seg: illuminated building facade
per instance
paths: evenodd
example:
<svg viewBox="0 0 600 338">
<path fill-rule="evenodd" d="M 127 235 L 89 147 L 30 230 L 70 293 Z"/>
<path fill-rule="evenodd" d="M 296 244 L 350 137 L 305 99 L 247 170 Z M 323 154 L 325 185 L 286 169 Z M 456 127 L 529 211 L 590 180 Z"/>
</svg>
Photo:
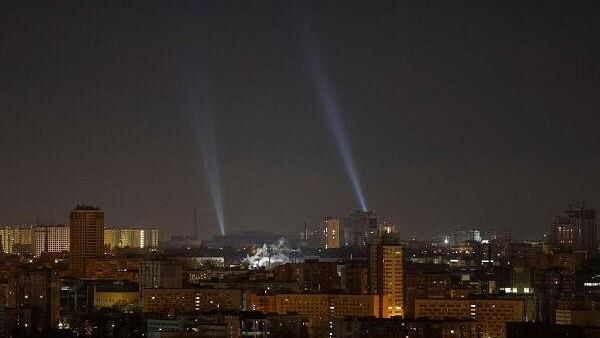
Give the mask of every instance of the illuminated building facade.
<svg viewBox="0 0 600 338">
<path fill-rule="evenodd" d="M 70 212 L 70 268 L 72 276 L 85 276 L 85 269 L 86 259 L 98 257 L 103 255 L 104 235 L 104 212 L 98 208 L 85 205 L 80 205 Z"/>
<path fill-rule="evenodd" d="M 404 277 L 403 248 L 396 240 L 389 238 L 384 238 L 377 244 L 370 246 L 369 255 L 369 292 L 380 296 L 380 302 L 384 299 L 384 294 L 387 298 L 388 302 L 387 306 L 380 304 L 379 308 L 380 312 L 378 316 L 386 318 L 404 315 Z"/>
<path fill-rule="evenodd" d="M 69 227 L 65 225 L 43 225 L 41 226 L 37 226 L 32 229 L 32 254 L 36 257 L 40 256 L 42 252 L 60 252 L 69 251 L 70 245 L 70 241 L 69 237 L 70 231 Z"/>
<path fill-rule="evenodd" d="M 109 249 L 118 248 L 158 248 L 158 229 L 127 228 L 104 228 L 104 246 Z"/>
<path fill-rule="evenodd" d="M 139 294 L 137 285 L 124 283 L 112 283 L 110 284 L 103 284 L 95 285 L 93 290 L 94 302 L 94 308 L 98 309 L 103 308 L 116 308 L 123 309 L 136 307 L 139 303 Z"/>
<path fill-rule="evenodd" d="M 0 241 L 1 247 L 3 252 L 9 254 L 13 253 L 13 247 L 16 245 L 32 245 L 32 228 L 5 227 L 7 228 L 0 228 Z"/>
</svg>

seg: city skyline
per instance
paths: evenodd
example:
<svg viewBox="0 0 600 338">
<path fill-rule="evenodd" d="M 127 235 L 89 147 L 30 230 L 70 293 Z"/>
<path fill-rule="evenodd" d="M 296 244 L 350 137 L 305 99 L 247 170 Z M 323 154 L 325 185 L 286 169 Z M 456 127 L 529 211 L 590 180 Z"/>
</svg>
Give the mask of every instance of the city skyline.
<svg viewBox="0 0 600 338">
<path fill-rule="evenodd" d="M 522 237 L 505 228 L 487 228 L 477 224 L 452 226 L 429 236 L 416 236 L 402 232 L 398 225 L 385 218 L 381 218 L 372 210 L 363 211 L 355 210 L 342 217 L 322 216 L 317 222 L 311 223 L 304 222 L 302 228 L 295 228 L 290 231 L 279 229 L 262 230 L 258 229 L 231 231 L 225 234 L 218 233 L 211 236 L 200 231 L 200 225 L 194 224 L 186 233 L 176 233 L 168 232 L 160 237 L 160 241 L 166 243 L 187 240 L 188 245 L 201 246 L 208 244 L 213 246 L 216 241 L 252 234 L 262 234 L 265 245 L 274 245 L 282 240 L 295 242 L 299 240 L 305 240 L 313 245 L 318 245 L 326 249 L 334 249 L 342 247 L 366 247 L 372 244 L 372 240 L 386 234 L 394 234 L 394 238 L 406 242 L 418 240 L 438 242 L 446 246 L 456 245 L 466 241 L 483 242 L 503 238 L 507 240 L 527 240 L 552 243 L 558 247 L 564 245 L 569 246 L 576 242 L 582 246 L 577 249 L 592 250 L 595 244 L 598 231 L 595 227 L 595 209 L 584 201 L 576 201 L 568 204 L 562 211 L 557 210 L 545 230 L 536 237 Z M 104 245 L 110 248 L 119 247 L 139 247 L 159 247 L 158 227 L 136 224 L 103 223 L 102 227 L 105 235 Z M 29 223 L 25 222 L 13 224 L 0 224 L 0 232 L 5 231 L 11 233 L 10 237 L 25 238 L 25 242 L 17 239 L 16 243 L 30 245 L 46 237 L 42 235 L 50 229 L 54 231 L 69 231 L 70 225 L 66 223 L 48 223 L 38 221 Z M 104 216 L 104 209 L 86 203 L 77 205 L 70 211 L 72 221 L 73 210 L 100 210 Z M 581 215 L 585 215 L 585 222 L 571 223 Z M 36 241 L 32 237 L 37 231 L 42 237 Z M 40 255 L 34 247 L 33 255 Z M 143 233 L 147 234 L 145 241 Z M 41 241 L 39 245 L 46 245 Z M 9 249 L 4 251 L 10 253 Z"/>
<path fill-rule="evenodd" d="M 421 240 L 436 239 L 456 231 L 474 231 L 490 234 L 500 235 L 505 232 L 509 233 L 516 238 L 534 240 L 545 240 L 552 235 L 552 227 L 557 216 L 558 211 L 563 209 L 554 210 L 554 215 L 539 229 L 524 233 L 519 231 L 513 233 L 508 227 L 494 227 L 478 222 L 463 224 L 450 224 L 446 227 L 431 233 L 415 232 L 403 232 L 404 228 L 384 215 L 377 220 L 377 213 L 373 210 L 366 210 L 365 214 L 374 214 L 376 225 L 381 226 L 392 225 L 403 240 L 417 239 Z M 274 229 L 234 229 L 224 234 L 218 232 L 203 232 L 200 224 L 191 224 L 180 232 L 166 232 L 162 240 L 167 240 L 171 237 L 184 237 L 201 241 L 210 239 L 217 236 L 225 236 L 229 234 L 237 234 L 255 231 L 289 236 L 294 234 L 301 236 L 307 228 L 319 227 L 330 218 L 338 222 L 337 227 L 349 237 L 352 230 L 352 222 L 348 218 L 355 214 L 364 213 L 359 209 L 354 209 L 344 215 L 332 217 L 328 214 L 322 215 L 313 221 L 305 221 L 301 224 L 294 224 L 294 227 L 272 231 Z M 13 223 L 0 223 L 0 229 L 4 227 L 13 228 L 68 226 L 68 222 L 45 222 L 37 216 L 30 215 L 33 219 L 29 221 L 24 220 Z M 161 229 L 167 225 L 153 224 L 127 223 L 115 221 L 105 224 L 105 229 L 138 229 L 142 230 Z M 566 209 L 581 205 L 590 206 L 586 201 L 571 201 Z M 354 245 L 352 240 L 346 239 L 346 245 Z M 214 224 L 218 231 L 218 222 Z M 78 204 L 77 206 L 88 204 Z"/>
<path fill-rule="evenodd" d="M 234 338 L 447 338 L 600 337 L 600 232 L 597 212 L 600 206 L 600 5 L 549 0 L 538 4 L 525 2 L 373 1 L 59 1 L 6 1 L 0 11 L 0 294 L 0 338 Z"/>
</svg>

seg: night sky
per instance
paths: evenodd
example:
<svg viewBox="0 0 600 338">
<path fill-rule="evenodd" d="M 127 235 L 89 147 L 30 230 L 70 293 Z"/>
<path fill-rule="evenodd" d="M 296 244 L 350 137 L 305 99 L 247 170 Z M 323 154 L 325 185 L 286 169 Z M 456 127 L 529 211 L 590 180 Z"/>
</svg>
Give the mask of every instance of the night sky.
<svg viewBox="0 0 600 338">
<path fill-rule="evenodd" d="M 208 105 L 212 115 L 226 230 L 262 230 L 295 231 L 325 215 L 340 217 L 359 207 L 338 152 L 306 62 L 307 40 L 320 56 L 336 96 L 368 204 L 382 219 L 397 223 L 403 236 L 426 237 L 445 229 L 480 224 L 482 229 L 510 229 L 517 235 L 538 236 L 549 228 L 552 216 L 563 210 L 570 201 L 585 199 L 589 206 L 600 208 L 600 12 L 597 8 L 566 2 L 496 4 L 475 2 L 460 8 L 453 1 L 361 2 L 215 1 L 113 2 L 5 1 L 0 12 L 0 223 L 33 222 L 68 222 L 68 213 L 77 203 L 92 203 L 105 209 L 107 223 L 158 226 L 162 235 L 191 233 L 194 209 L 198 208 L 205 239 L 219 232 L 198 140 L 203 140 L 195 116 Z"/>
</svg>

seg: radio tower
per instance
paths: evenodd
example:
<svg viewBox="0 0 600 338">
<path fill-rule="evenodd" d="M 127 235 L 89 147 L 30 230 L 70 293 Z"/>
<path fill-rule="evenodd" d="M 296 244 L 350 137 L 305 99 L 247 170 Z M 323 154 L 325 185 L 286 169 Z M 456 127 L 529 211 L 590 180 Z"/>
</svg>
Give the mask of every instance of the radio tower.
<svg viewBox="0 0 600 338">
<path fill-rule="evenodd" d="M 196 207 L 194 210 L 194 230 L 193 235 L 194 233 L 194 238 L 197 242 L 199 240 L 198 225 L 198 211 Z"/>
</svg>

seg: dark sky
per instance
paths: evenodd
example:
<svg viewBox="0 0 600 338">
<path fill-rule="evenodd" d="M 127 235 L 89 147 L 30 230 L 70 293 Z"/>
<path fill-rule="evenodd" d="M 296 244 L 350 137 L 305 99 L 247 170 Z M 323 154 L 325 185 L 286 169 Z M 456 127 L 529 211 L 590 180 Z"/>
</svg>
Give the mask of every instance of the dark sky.
<svg viewBox="0 0 600 338">
<path fill-rule="evenodd" d="M 370 208 L 384 219 L 398 224 L 403 234 L 424 237 L 455 226 L 480 224 L 483 229 L 507 228 L 518 234 L 531 236 L 546 231 L 552 218 L 572 200 L 585 199 L 590 206 L 600 208 L 600 134 L 600 10 L 566 1 L 528 5 L 523 2 L 474 2 L 459 8 L 453 1 L 361 2 L 216 1 L 112 2 L 47 2 L 6 1 L 0 11 L 0 224 L 26 221 L 67 222 L 69 210 L 80 202 L 96 204 L 106 210 L 107 223 L 157 225 L 163 234 L 190 233 L 194 208 L 199 208 L 205 239 L 218 232 L 196 136 L 197 130 L 189 117 L 197 112 L 189 93 L 207 96 L 213 110 L 227 230 L 300 230 L 304 221 L 315 222 L 323 215 L 341 216 L 358 207 L 306 67 L 302 42 L 304 31 L 311 31 L 335 90 Z M 200 82 L 209 88 L 197 89 Z"/>
</svg>

